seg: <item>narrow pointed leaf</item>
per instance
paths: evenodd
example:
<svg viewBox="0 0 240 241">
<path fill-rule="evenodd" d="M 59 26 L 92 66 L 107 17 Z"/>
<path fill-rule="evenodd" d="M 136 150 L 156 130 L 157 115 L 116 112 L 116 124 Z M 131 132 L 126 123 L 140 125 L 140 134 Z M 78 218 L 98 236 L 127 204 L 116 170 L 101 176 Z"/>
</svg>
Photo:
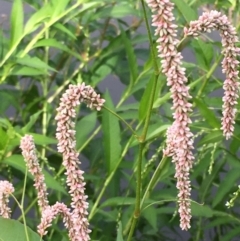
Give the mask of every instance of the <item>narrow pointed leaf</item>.
<svg viewBox="0 0 240 241">
<path fill-rule="evenodd" d="M 23 224 L 16 220 L 10 219 L 8 219 L 0 217 L 0 228 L 1 226 L 0 239 L 2 241 L 37 241 L 41 240 L 40 236 L 28 227 L 27 228 L 28 237 L 29 239 L 26 238 L 25 228 Z"/>
<path fill-rule="evenodd" d="M 214 207 L 221 202 L 225 202 L 226 200 L 224 199 L 231 188 L 235 186 L 237 190 L 237 185 L 235 185 L 240 178 L 240 170 L 239 168 L 235 168 L 228 172 L 224 178 L 221 182 L 216 194 L 213 200 L 213 202 L 212 206 Z"/>
<path fill-rule="evenodd" d="M 108 172 L 110 174 L 111 172 L 115 167 L 119 159 L 121 154 L 120 135 L 121 135 L 119 121 L 115 116 L 108 111 L 104 109 L 103 110 L 102 124 L 103 130 L 103 143 L 105 156 L 105 160 Z M 114 106 L 112 102 L 111 98 L 108 92 L 105 94 L 105 98 L 106 102 L 105 106 L 114 111 Z"/>
<path fill-rule="evenodd" d="M 197 14 L 196 10 L 192 9 L 189 5 L 189 4 L 186 3 L 185 0 L 172 0 L 172 1 L 176 6 L 182 15 L 188 23 L 193 20 L 196 20 L 197 18 Z"/>
<path fill-rule="evenodd" d="M 26 166 L 26 164 L 22 156 L 23 155 L 12 155 L 12 156 L 5 158 L 3 162 L 16 169 L 20 171 L 24 174 L 25 174 Z M 43 175 L 44 173 L 45 180 L 47 187 L 57 191 L 59 191 L 65 194 L 67 193 L 60 183 L 57 182 L 50 174 L 50 173 L 44 170 L 43 171 Z M 33 180 L 33 176 L 28 172 L 27 176 Z"/>
<path fill-rule="evenodd" d="M 22 38 L 23 30 L 24 17 L 23 6 L 22 0 L 14 0 L 13 3 L 13 5 L 11 13 L 11 28 L 10 47 L 13 47 L 14 43 L 15 44 Z"/>
<path fill-rule="evenodd" d="M 76 127 L 76 148 L 78 149 L 84 144 L 87 139 L 89 135 L 93 130 L 96 124 L 97 118 L 96 112 L 92 112 L 92 113 L 84 117 L 79 121 L 77 122 Z"/>
</svg>

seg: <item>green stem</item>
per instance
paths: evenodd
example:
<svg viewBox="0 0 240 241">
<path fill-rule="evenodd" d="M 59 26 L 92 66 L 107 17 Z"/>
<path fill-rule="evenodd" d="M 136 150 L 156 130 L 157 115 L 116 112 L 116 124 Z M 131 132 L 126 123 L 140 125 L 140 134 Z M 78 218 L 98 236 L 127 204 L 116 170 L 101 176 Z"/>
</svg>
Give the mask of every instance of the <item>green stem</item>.
<svg viewBox="0 0 240 241">
<path fill-rule="evenodd" d="M 209 79 L 213 74 L 217 67 L 218 67 L 221 60 L 223 56 L 221 54 L 216 61 L 212 66 L 210 70 L 207 73 L 204 81 L 202 85 L 197 94 L 197 98 L 201 97 L 202 94 L 204 90 Z"/>
<path fill-rule="evenodd" d="M 114 169 L 107 178 L 100 193 L 98 195 L 97 199 L 94 204 L 90 212 L 89 217 L 89 222 L 92 219 L 95 214 L 97 210 L 97 207 L 106 189 L 108 185 L 111 181 L 122 160 L 125 155 L 126 154 L 129 147 L 133 140 L 133 136 L 132 136 L 127 143 L 125 147 L 119 160 Z"/>
<path fill-rule="evenodd" d="M 11 196 L 15 201 L 19 207 L 21 211 L 23 219 L 24 228 L 26 236 L 26 240 L 29 241 L 30 241 L 28 234 L 27 225 L 26 219 L 24 213 L 23 207 L 18 201 L 15 197 L 15 196 L 11 194 Z"/>
<path fill-rule="evenodd" d="M 137 177 L 136 194 L 135 209 L 132 218 L 130 231 L 128 236 L 127 241 L 131 241 L 136 225 L 138 219 L 140 215 L 141 209 L 141 192 L 142 182 L 141 178 L 142 168 L 142 159 L 145 143 L 147 133 L 149 125 L 151 114 L 151 113 L 153 106 L 157 83 L 159 75 L 159 71 L 158 64 L 157 64 L 155 52 L 151 35 L 150 27 L 148 23 L 147 15 L 144 0 L 141 0 L 141 4 L 142 4 L 145 22 L 147 30 L 150 43 L 151 54 L 152 56 L 155 74 L 154 82 L 153 87 L 151 91 L 150 99 L 145 121 L 142 134 L 139 139 L 139 152 L 137 164 Z"/>
<path fill-rule="evenodd" d="M 69 8 L 64 12 L 62 13 L 58 16 L 56 18 L 52 19 L 47 23 L 45 25 L 36 35 L 30 42 L 26 47 L 20 56 L 20 58 L 25 56 L 33 47 L 36 43 L 46 31 L 47 29 L 55 23 L 59 21 L 62 18 L 72 11 L 80 5 L 81 5 L 81 2 L 79 0 L 76 4 Z"/>
<path fill-rule="evenodd" d="M 26 168 L 24 180 L 23 189 L 22 195 L 21 204 L 17 201 L 15 197 L 13 196 L 20 209 L 21 209 L 22 215 L 24 226 L 26 237 L 27 241 L 29 241 L 30 240 L 28 235 L 27 226 L 26 220 L 24 212 L 24 203 L 25 195 L 26 187 L 27 179 L 27 175 L 28 171 L 26 166 Z"/>
<path fill-rule="evenodd" d="M 48 75 L 46 75 L 43 80 L 42 88 L 43 90 L 43 96 L 44 100 L 43 105 L 43 109 L 42 126 L 42 132 L 43 136 L 46 136 L 47 132 L 47 125 L 48 113 L 47 111 L 48 103 L 46 100 L 48 92 Z M 47 45 L 45 48 L 45 55 L 44 57 L 46 65 L 48 65 L 49 49 L 49 48 Z M 44 145 L 42 148 L 41 157 L 44 161 L 45 159 L 46 153 L 46 149 Z M 45 32 L 45 39 L 48 39 L 49 37 L 49 29 L 47 28 Z M 47 2 L 47 0 L 45 0 L 45 5 Z M 45 27 L 47 24 L 48 23 L 45 23 Z"/>
<path fill-rule="evenodd" d="M 113 111 L 108 108 L 109 107 L 103 106 L 104 110 L 105 109 L 115 116 L 125 124 L 137 139 L 138 137 L 137 133 L 132 129 L 132 128 L 123 118 Z"/>
<path fill-rule="evenodd" d="M 154 187 L 158 181 L 158 179 L 162 170 L 163 170 L 163 168 L 167 162 L 167 158 L 165 157 L 163 157 L 161 161 L 159 163 L 151 178 L 151 179 L 145 191 L 141 201 L 140 207 L 142 208 L 143 205 L 146 198 Z"/>
<path fill-rule="evenodd" d="M 31 203 L 31 204 L 26 207 L 24 211 L 25 212 L 22 212 L 21 216 L 18 217 L 18 221 L 22 221 L 20 220 L 23 219 L 26 214 L 30 211 L 33 206 L 37 203 L 38 199 L 39 198 L 35 198 Z"/>
</svg>

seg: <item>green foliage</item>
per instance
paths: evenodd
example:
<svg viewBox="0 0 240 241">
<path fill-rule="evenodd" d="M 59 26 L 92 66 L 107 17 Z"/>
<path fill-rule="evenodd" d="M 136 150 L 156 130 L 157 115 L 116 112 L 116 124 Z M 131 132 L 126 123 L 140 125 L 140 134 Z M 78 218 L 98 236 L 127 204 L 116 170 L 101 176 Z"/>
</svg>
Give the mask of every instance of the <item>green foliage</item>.
<svg viewBox="0 0 240 241">
<path fill-rule="evenodd" d="M 172 102 L 169 87 L 161 68 L 161 59 L 157 57 L 157 45 L 153 27 L 149 29 L 154 42 L 150 43 L 142 5 L 140 1 L 80 0 L 13 0 L 9 24 L 3 24 L 0 36 L 0 179 L 12 181 L 15 188 L 14 196 L 20 202 L 24 196 L 24 207 L 26 219 L 26 225 L 35 231 L 28 229 L 30 241 L 41 240 L 35 232 L 41 218 L 31 173 L 26 175 L 26 190 L 23 194 L 24 178 L 26 174 L 26 166 L 19 149 L 20 139 L 25 134 L 33 135 L 38 151 L 38 156 L 45 178 L 51 205 L 57 201 L 64 201 L 69 207 L 71 200 L 65 183 L 66 179 L 62 165 L 62 157 L 56 150 L 56 115 L 60 97 L 69 84 L 85 83 L 92 86 L 106 101 L 103 109 L 99 112 L 91 111 L 82 104 L 75 117 L 76 149 L 80 152 L 81 168 L 85 171 L 86 191 L 89 203 L 89 220 L 92 229 L 91 240 L 126 241 L 129 233 L 133 215 L 137 221 L 132 240 L 138 241 L 169 240 L 180 240 L 178 231 L 179 223 L 177 195 L 174 165 L 169 158 L 165 158 L 162 151 L 166 145 L 166 131 L 173 121 L 171 106 Z M 191 52 L 194 58 L 191 62 L 183 60 L 193 107 L 191 128 L 195 137 L 194 150 L 195 161 L 190 176 L 192 187 L 191 207 L 192 215 L 191 228 L 188 233 L 189 240 L 200 241 L 211 235 L 211 240 L 236 240 L 239 236 L 239 196 L 234 199 L 235 208 L 227 208 L 226 203 L 234 196 L 240 181 L 239 143 L 240 126 L 239 113 L 240 103 L 237 104 L 237 114 L 234 135 L 228 142 L 223 137 L 221 128 L 222 106 L 222 87 L 225 76 L 219 75 L 222 57 L 220 39 L 212 35 L 205 34 L 196 39 L 183 39 L 183 29 L 190 21 L 198 19 L 198 13 L 205 7 L 222 11 L 228 16 L 239 34 L 240 30 L 239 18 L 240 8 L 238 1 L 214 0 L 171 0 L 175 5 L 174 13 L 179 32 L 180 50 Z M 24 226 L 17 221 L 0 218 L 0 241 L 26 240 Z M 67 232 L 56 220 L 43 240 L 68 240 Z M 19 211 L 14 199 L 10 197 L 13 216 L 22 221 L 23 217 L 18 215 Z M 140 189 L 140 217 L 134 210 Z M 146 9 L 148 22 L 150 23 L 151 13 Z M 31 7 L 29 12 L 25 13 L 25 6 Z"/>
<path fill-rule="evenodd" d="M 24 225 L 22 224 L 18 221 L 10 219 L 5 219 L 0 217 L 0 225 L 1 227 L 0 240 L 5 241 L 17 241 L 15 240 L 22 241 L 38 241 L 40 240 L 40 236 L 29 228 L 27 228 L 27 232 L 28 238 L 26 236 L 26 231 Z"/>
</svg>

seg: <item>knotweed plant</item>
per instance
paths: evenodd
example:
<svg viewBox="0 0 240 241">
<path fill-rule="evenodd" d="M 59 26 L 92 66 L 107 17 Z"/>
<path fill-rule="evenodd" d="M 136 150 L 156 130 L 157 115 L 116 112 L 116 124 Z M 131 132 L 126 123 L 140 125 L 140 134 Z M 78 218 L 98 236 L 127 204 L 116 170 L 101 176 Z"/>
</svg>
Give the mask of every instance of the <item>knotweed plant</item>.
<svg viewBox="0 0 240 241">
<path fill-rule="evenodd" d="M 28 169 L 34 178 L 34 186 L 37 192 L 38 200 L 38 204 L 42 212 L 41 222 L 38 226 L 38 232 L 42 237 L 47 234 L 47 230 L 52 224 L 53 221 L 59 213 L 63 218 L 64 226 L 68 229 L 70 241 L 86 241 L 90 240 L 89 234 L 91 231 L 88 227 L 88 206 L 87 197 L 85 194 L 85 184 L 83 174 L 84 172 L 79 169 L 80 162 L 78 158 L 79 154 L 76 150 L 75 129 L 75 124 L 72 119 L 76 117 L 76 112 L 75 108 L 82 102 L 85 102 L 89 108 L 100 111 L 105 101 L 106 100 L 100 98 L 100 95 L 95 92 L 93 88 L 82 83 L 77 85 L 70 85 L 61 98 L 59 108 L 56 109 L 58 113 L 56 117 L 57 123 L 57 131 L 56 135 L 58 142 L 58 150 L 63 156 L 63 166 L 66 168 L 67 184 L 70 188 L 69 193 L 72 197 L 71 210 L 63 203 L 56 202 L 56 204 L 50 206 L 48 200 L 48 195 L 43 173 L 39 163 L 35 146 L 33 136 L 29 135 L 25 135 L 21 140 L 20 148 Z M 2 217 L 9 218 L 10 216 L 10 209 L 7 205 L 9 196 L 14 190 L 12 184 L 7 181 L 0 181 L 0 213 Z"/>
<path fill-rule="evenodd" d="M 239 41 L 237 36 L 236 29 L 232 26 L 227 17 L 220 12 L 216 11 L 209 11 L 211 12 L 206 12 L 195 21 L 190 22 L 190 27 L 185 29 L 185 36 L 191 36 L 198 37 L 202 33 L 206 32 L 210 32 L 213 30 L 219 30 L 222 41 L 222 46 L 223 48 L 222 53 L 224 57 L 222 63 L 222 70 L 226 75 L 226 79 L 223 86 L 224 91 L 223 104 L 222 108 L 223 108 L 222 126 L 223 134 L 228 140 L 233 134 L 236 113 L 237 111 L 236 106 L 239 95 L 239 86 L 238 77 L 239 73 L 238 69 L 239 61 L 236 59 L 240 52 L 240 49 L 236 46 Z"/>
<path fill-rule="evenodd" d="M 173 101 L 173 105 L 174 115 L 173 113 L 174 122 L 167 132 L 167 147 L 164 153 L 168 156 L 172 156 L 176 171 L 175 176 L 177 180 L 177 187 L 179 191 L 178 198 L 179 205 L 180 223 L 181 228 L 185 230 L 190 228 L 191 211 L 190 208 L 190 192 L 191 190 L 189 176 L 194 157 L 192 153 L 193 145 L 193 135 L 190 130 L 189 125 L 191 122 L 189 115 L 192 105 L 189 101 L 191 98 L 186 85 L 187 79 L 185 75 L 185 70 L 182 66 L 181 60 L 183 56 L 177 50 L 178 39 L 177 38 L 177 26 L 173 22 L 175 19 L 173 13 L 174 4 L 167 0 L 162 1 L 150 0 L 147 3 L 154 13 L 152 20 L 152 25 L 156 28 L 155 33 L 158 37 L 157 41 L 158 45 L 158 52 L 161 59 L 162 71 L 167 76 L 167 85 L 171 87 L 171 94 Z"/>
<path fill-rule="evenodd" d="M 1 24 L 0 41 L 0 104 L 0 240 L 9 241 L 21 239 L 28 241 L 51 241 L 59 240 L 84 241 L 95 240 L 120 241 L 167 240 L 172 239 L 178 241 L 180 236 L 185 240 L 235 240 L 239 235 L 239 205 L 240 181 L 238 100 L 239 96 L 239 58 L 240 6 L 237 1 L 209 1 L 209 11 L 205 5 L 206 1 L 175 0 L 107 1 L 55 0 L 38 1 L 14 0 L 9 24 Z M 193 53 L 194 61 L 184 60 L 186 51 Z M 31 6 L 29 15 L 23 14 L 25 4 Z M 214 36 L 217 31 L 221 36 L 220 42 Z M 218 67 L 221 67 L 223 76 L 218 76 Z M 63 225 L 59 224 L 59 216 L 63 221 Z M 5 25 L 10 27 L 5 33 Z"/>
<path fill-rule="evenodd" d="M 167 131 L 167 146 L 164 154 L 168 156 L 172 156 L 176 171 L 175 176 L 177 180 L 177 187 L 179 191 L 178 196 L 180 220 L 180 227 L 184 230 L 188 230 L 190 227 L 191 212 L 190 205 L 190 193 L 191 189 L 189 176 L 193 163 L 194 157 L 192 153 L 193 145 L 193 135 L 190 130 L 189 126 L 192 122 L 189 117 L 191 110 L 192 104 L 188 101 L 191 97 L 188 91 L 189 89 L 186 84 L 187 80 L 184 69 L 181 62 L 182 56 L 177 50 L 177 46 L 179 42 L 177 36 L 177 26 L 173 22 L 175 19 L 173 14 L 174 4 L 169 0 L 147 0 L 148 5 L 155 14 L 152 17 L 152 26 L 156 27 L 155 34 L 158 38 L 157 43 L 158 52 L 161 59 L 162 72 L 167 76 L 167 85 L 171 87 L 171 96 L 173 100 L 173 115 L 174 121 Z M 224 56 L 222 63 L 223 73 L 226 73 L 226 79 L 223 87 L 225 91 L 223 108 L 222 127 L 223 133 L 227 139 L 231 137 L 234 129 L 236 110 L 235 106 L 237 102 L 239 87 L 237 66 L 239 62 L 236 58 L 239 53 L 239 48 L 235 47 L 238 40 L 235 30 L 228 20 L 226 16 L 216 11 L 211 11 L 202 15 L 199 20 L 190 22 L 190 27 L 185 29 L 185 35 L 197 37 L 202 32 L 211 32 L 212 28 L 220 30 L 223 48 L 222 53 Z"/>
<path fill-rule="evenodd" d="M 9 199 L 9 195 L 10 195 L 14 192 L 14 188 L 12 184 L 7 181 L 0 181 L 0 216 L 4 217 L 5 218 L 10 218 L 11 210 L 8 206 Z"/>
</svg>

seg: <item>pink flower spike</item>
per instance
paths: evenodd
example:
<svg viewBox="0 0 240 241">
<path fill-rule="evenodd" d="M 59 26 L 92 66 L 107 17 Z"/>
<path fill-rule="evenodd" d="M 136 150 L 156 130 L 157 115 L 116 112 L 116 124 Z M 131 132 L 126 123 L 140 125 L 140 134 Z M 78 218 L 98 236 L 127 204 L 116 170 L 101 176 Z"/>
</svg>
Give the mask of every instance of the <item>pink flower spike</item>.
<svg viewBox="0 0 240 241">
<path fill-rule="evenodd" d="M 53 219 L 59 214 L 63 217 L 63 221 L 66 228 L 68 229 L 69 233 L 69 237 L 71 241 L 79 241 L 81 240 L 77 235 L 74 230 L 74 225 L 72 220 L 72 216 L 70 212 L 70 211 L 65 204 L 57 202 L 57 203 L 52 206 L 48 206 L 42 213 L 41 223 L 38 226 L 38 232 L 41 236 L 42 237 L 47 234 L 47 228 L 51 226 L 52 224 Z"/>
<path fill-rule="evenodd" d="M 88 228 L 89 224 L 87 219 L 88 211 L 87 213 L 88 204 L 86 195 L 84 195 L 85 189 L 85 184 L 83 175 L 83 171 L 79 170 L 79 166 L 80 162 L 78 158 L 79 154 L 76 150 L 75 147 L 76 142 L 75 137 L 75 124 L 73 120 L 72 120 L 76 115 L 75 107 L 79 105 L 81 102 L 85 102 L 89 108 L 100 111 L 105 101 L 104 99 L 101 99 L 99 94 L 97 94 L 91 86 L 86 86 L 85 83 L 76 85 L 70 85 L 66 92 L 62 96 L 60 100 L 60 104 L 57 109 L 58 113 L 56 117 L 57 123 L 57 128 L 56 137 L 58 141 L 58 150 L 63 156 L 63 165 L 66 169 L 67 181 L 72 199 L 71 206 L 73 209 L 72 215 L 74 227 L 74 231 L 81 241 L 86 241 L 90 240 L 89 233 L 91 232 Z"/>
<path fill-rule="evenodd" d="M 156 26 L 155 35 L 158 35 L 158 54 L 161 59 L 162 71 L 167 76 L 167 85 L 170 86 L 171 96 L 173 100 L 173 105 L 174 115 L 173 113 L 174 122 L 167 132 L 167 141 L 166 139 L 167 146 L 165 151 L 164 149 L 164 155 L 168 156 L 172 156 L 172 160 L 175 164 L 176 173 L 175 176 L 177 180 L 177 187 L 179 191 L 178 197 L 180 220 L 180 226 L 184 231 L 190 228 L 191 211 L 190 208 L 190 192 L 191 190 L 189 178 L 189 173 L 192 166 L 194 157 L 192 153 L 193 145 L 193 135 L 188 126 L 191 122 L 189 115 L 192 105 L 188 102 L 191 98 L 186 85 L 187 81 L 185 70 L 182 66 L 182 55 L 177 50 L 177 45 L 179 41 L 176 39 L 177 35 L 177 27 L 173 22 L 175 19 L 173 13 L 174 4 L 167 0 L 146 0 L 148 5 L 154 14 L 152 20 L 152 26 Z"/>
<path fill-rule="evenodd" d="M 25 135 L 21 140 L 20 147 L 22 150 L 22 154 L 28 168 L 29 172 L 33 175 L 35 184 L 34 185 L 37 191 L 38 199 L 38 204 L 42 211 L 43 210 L 48 206 L 48 202 L 47 195 L 48 197 L 47 188 L 44 180 L 44 175 L 42 174 L 42 170 L 39 164 L 36 152 L 36 150 L 33 138 L 31 135 Z"/>
<path fill-rule="evenodd" d="M 10 182 L 6 181 L 0 181 L 0 216 L 2 216 L 4 218 L 10 218 L 11 210 L 8 206 L 9 199 L 9 195 L 13 193 L 14 192 L 14 188 L 12 184 Z"/>
<path fill-rule="evenodd" d="M 217 11 L 211 11 L 203 13 L 198 20 L 190 22 L 190 27 L 184 29 L 185 35 L 190 36 L 198 37 L 201 32 L 210 32 L 215 29 L 219 30 L 222 40 L 222 44 L 223 48 L 222 53 L 224 56 L 222 63 L 222 72 L 226 74 L 226 79 L 223 86 L 224 92 L 223 103 L 223 107 L 222 128 L 224 136 L 228 139 L 232 136 L 233 133 L 236 113 L 236 107 L 237 100 L 239 96 L 238 91 L 239 93 L 238 71 L 237 71 L 239 63 L 237 57 L 239 54 L 239 49 L 236 45 L 239 40 L 238 39 L 236 31 L 227 18 L 228 17 Z"/>
</svg>

